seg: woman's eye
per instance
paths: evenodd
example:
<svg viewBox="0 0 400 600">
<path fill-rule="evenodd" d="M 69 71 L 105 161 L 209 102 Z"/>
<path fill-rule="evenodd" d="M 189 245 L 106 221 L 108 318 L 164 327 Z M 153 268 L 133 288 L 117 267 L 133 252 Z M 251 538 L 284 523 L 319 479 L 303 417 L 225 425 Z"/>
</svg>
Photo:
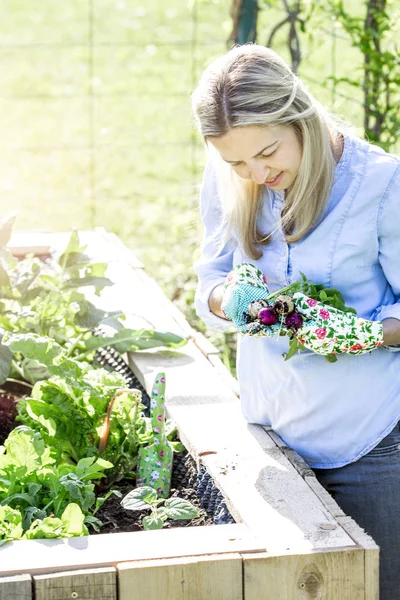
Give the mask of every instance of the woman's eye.
<svg viewBox="0 0 400 600">
<path fill-rule="evenodd" d="M 260 155 L 261 157 L 266 158 L 270 157 L 276 153 L 277 149 L 276 149 L 270 153 L 266 155 L 264 154 Z"/>
</svg>

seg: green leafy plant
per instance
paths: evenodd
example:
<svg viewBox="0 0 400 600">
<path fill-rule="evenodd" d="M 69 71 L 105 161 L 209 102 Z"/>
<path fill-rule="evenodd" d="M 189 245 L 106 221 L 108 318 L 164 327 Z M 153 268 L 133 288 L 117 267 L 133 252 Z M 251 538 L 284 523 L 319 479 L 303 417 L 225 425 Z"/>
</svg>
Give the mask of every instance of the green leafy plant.
<svg viewBox="0 0 400 600">
<path fill-rule="evenodd" d="M 267 296 L 265 300 L 269 301 L 281 295 L 287 294 L 291 296 L 297 292 L 301 292 L 307 296 L 320 302 L 338 309 L 344 312 L 350 312 L 356 315 L 356 311 L 354 308 L 346 306 L 343 294 L 338 290 L 334 288 L 327 288 L 322 284 L 315 284 L 304 275 L 304 273 L 300 273 L 301 279 L 297 280 L 291 284 Z"/>
<path fill-rule="evenodd" d="M 108 490 L 115 481 L 124 478 L 134 478 L 139 446 L 152 444 L 154 438 L 150 419 L 144 415 L 140 391 L 125 388 L 125 380 L 120 374 L 97 368 L 67 356 L 67 351 L 53 340 L 31 334 L 10 335 L 5 342 L 12 352 L 19 352 L 23 357 L 38 361 L 48 369 L 50 378 L 35 384 L 29 397 L 22 398 L 18 405 L 18 420 L 23 423 L 12 431 L 0 449 L 0 504 L 9 508 L 0 513 L 0 540 L 19 539 L 23 537 L 54 537 L 85 534 L 88 525 L 99 531 L 101 523 L 95 515 L 107 498 L 116 491 L 111 490 L 99 496 L 101 490 Z M 172 439 L 176 432 L 171 420 L 166 422 L 167 439 Z M 83 516 L 82 526 L 76 509 L 65 512 L 70 504 L 77 505 Z M 170 441 L 173 451 L 180 451 L 181 443 Z M 65 524 L 68 514 L 72 518 Z M 175 508 L 174 503 L 167 510 Z"/>
<path fill-rule="evenodd" d="M 59 344 L 69 356 L 92 362 L 97 349 L 106 346 L 112 346 L 120 353 L 163 346 L 177 349 L 187 343 L 186 339 L 172 333 L 146 329 L 135 330 L 126 328 L 123 323 L 125 316 L 121 311 L 105 312 L 89 301 L 81 288 L 93 287 L 96 295 L 112 283 L 105 275 L 107 267 L 106 263 L 95 262 L 85 253 L 86 247 L 80 244 L 78 233 L 72 232 L 69 242 L 59 258 L 52 257 L 44 261 L 31 255 L 19 261 L 5 248 L 11 231 L 9 221 L 5 221 L 0 227 L 0 256 L 0 385 L 10 378 L 33 384 L 49 377 L 49 370 L 39 360 L 16 353 L 12 356 L 9 349 L 2 341 L 4 334 L 31 334 L 41 337 L 49 337 Z M 107 330 L 108 336 L 94 336 L 94 330 L 99 327 Z"/>
<path fill-rule="evenodd" d="M 70 463 L 76 463 L 82 458 L 101 455 L 112 464 L 110 479 L 118 479 L 131 473 L 136 464 L 139 445 L 152 441 L 152 432 L 150 422 L 144 415 L 140 391 L 126 389 L 126 382 L 122 375 L 99 368 L 94 368 L 87 363 L 68 357 L 66 351 L 53 340 L 31 334 L 9 335 L 5 343 L 13 352 L 41 363 L 48 369 L 50 376 L 47 380 L 37 382 L 33 388 L 30 396 L 19 401 L 18 408 L 18 420 L 29 427 L 39 431 L 48 446 L 52 449 L 56 456 Z"/>
<path fill-rule="evenodd" d="M 23 425 L 14 429 L 0 448 L 0 506 L 7 507 L 7 511 L 0 511 L 0 540 L 18 539 L 33 526 L 36 531 L 40 522 L 51 517 L 62 520 L 65 525 L 68 514 L 75 524 L 70 527 L 77 530 L 76 521 L 77 509 L 70 513 L 64 511 L 72 504 L 76 505 L 84 517 L 78 535 L 82 535 L 83 522 L 99 527 L 102 523 L 93 516 L 105 498 L 96 499 L 94 482 L 106 476 L 104 472 L 112 467 L 111 463 L 101 458 L 92 457 L 84 458 L 74 465 L 57 459 L 57 455 L 51 447 L 47 446 L 40 433 Z M 40 537 L 37 530 L 34 537 Z M 50 523 L 46 520 L 44 527 Z M 55 535 L 43 537 L 58 537 Z"/>
<path fill-rule="evenodd" d="M 168 519 L 175 520 L 188 520 L 200 516 L 200 511 L 188 501 L 184 499 L 176 497 L 166 499 L 158 498 L 157 493 L 153 488 L 146 486 L 136 488 L 130 492 L 122 499 L 121 504 L 125 509 L 135 511 L 150 510 L 151 514 L 142 518 L 142 524 L 145 529 L 161 529 Z"/>
<path fill-rule="evenodd" d="M 85 524 L 85 516 L 79 506 L 74 503 L 70 503 L 65 509 L 59 518 L 51 516 L 35 519 L 27 530 L 23 530 L 23 516 L 21 510 L 12 509 L 9 505 L 0 506 L 0 546 L 9 541 L 24 539 L 33 539 L 69 537 L 83 536 L 88 535 L 88 530 Z"/>
</svg>

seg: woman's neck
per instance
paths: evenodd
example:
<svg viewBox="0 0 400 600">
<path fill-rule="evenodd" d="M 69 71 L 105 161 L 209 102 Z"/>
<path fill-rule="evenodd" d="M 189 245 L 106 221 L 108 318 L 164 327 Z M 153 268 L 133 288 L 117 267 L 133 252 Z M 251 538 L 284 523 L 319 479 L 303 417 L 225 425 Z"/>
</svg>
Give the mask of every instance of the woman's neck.
<svg viewBox="0 0 400 600">
<path fill-rule="evenodd" d="M 335 136 L 332 136 L 331 143 L 332 153 L 336 164 L 338 163 L 343 153 L 344 147 L 344 138 L 342 134 L 338 132 Z"/>
</svg>

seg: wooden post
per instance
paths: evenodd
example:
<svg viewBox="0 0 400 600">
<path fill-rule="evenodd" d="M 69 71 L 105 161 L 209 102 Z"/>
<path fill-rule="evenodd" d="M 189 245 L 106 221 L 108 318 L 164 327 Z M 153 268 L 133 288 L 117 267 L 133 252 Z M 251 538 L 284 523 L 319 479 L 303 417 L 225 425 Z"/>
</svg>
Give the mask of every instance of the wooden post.
<svg viewBox="0 0 400 600">
<path fill-rule="evenodd" d="M 364 553 L 357 550 L 342 550 L 316 554 L 287 556 L 283 555 L 272 557 L 268 555 L 244 555 L 244 594 L 245 600 L 365 600 L 364 577 Z"/>
</svg>

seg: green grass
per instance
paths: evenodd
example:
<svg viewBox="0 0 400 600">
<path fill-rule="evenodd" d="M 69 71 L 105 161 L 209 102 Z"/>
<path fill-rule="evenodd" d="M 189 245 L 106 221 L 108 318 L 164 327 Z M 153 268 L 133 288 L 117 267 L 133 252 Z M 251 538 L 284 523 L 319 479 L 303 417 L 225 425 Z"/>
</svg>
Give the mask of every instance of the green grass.
<svg viewBox="0 0 400 600">
<path fill-rule="evenodd" d="M 58 0 L 1 0 L 0 21 L 7 24 L 0 33 L 2 76 L 0 82 L 0 128 L 2 139 L 0 154 L 0 188 L 2 213 L 19 209 L 17 229 L 57 230 L 90 228 L 99 225 L 116 232 L 144 263 L 147 269 L 190 318 L 194 318 L 192 303 L 195 281 L 191 263 L 197 254 L 201 232 L 197 210 L 198 190 L 204 159 L 203 147 L 193 131 L 189 94 L 206 64 L 225 51 L 230 27 L 230 0 L 174 0 L 69 0 L 65 3 Z M 333 53 L 331 32 L 334 24 L 323 18 L 318 27 L 302 36 L 303 60 L 299 73 L 318 99 L 360 128 L 362 121 L 359 92 L 342 85 L 334 96 L 328 77 L 334 69 L 337 75 L 352 75 L 361 65 L 361 56 L 347 41 L 338 39 Z M 264 8 L 259 15 L 259 41 L 265 42 L 271 27 L 283 17 L 281 11 Z M 276 36 L 274 48 L 288 59 L 286 44 L 287 28 Z M 223 337 L 208 333 L 221 345 Z M 336 34 L 343 34 L 335 25 Z"/>
</svg>

